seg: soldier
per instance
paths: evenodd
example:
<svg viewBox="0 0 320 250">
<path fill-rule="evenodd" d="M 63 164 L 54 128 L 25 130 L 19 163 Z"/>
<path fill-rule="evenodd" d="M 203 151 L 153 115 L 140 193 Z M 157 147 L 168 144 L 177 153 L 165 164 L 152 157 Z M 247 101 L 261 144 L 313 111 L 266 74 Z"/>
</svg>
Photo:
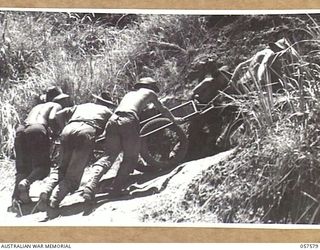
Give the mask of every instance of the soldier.
<svg viewBox="0 0 320 250">
<path fill-rule="evenodd" d="M 83 196 L 85 200 L 90 201 L 94 199 L 98 183 L 103 174 L 110 169 L 120 152 L 123 151 L 123 158 L 116 176 L 113 187 L 113 195 L 120 194 L 123 188 L 126 183 L 130 173 L 132 173 L 137 163 L 140 150 L 140 137 L 139 116 L 149 103 L 153 103 L 158 110 L 166 117 L 170 119 L 172 122 L 179 123 L 183 122 L 183 118 L 175 118 L 171 113 L 158 99 L 157 94 L 159 91 L 155 80 L 150 77 L 140 78 L 140 81 L 134 85 L 134 90 L 125 95 L 106 125 L 105 129 L 100 141 L 103 145 L 105 156 L 101 158 L 95 163 L 93 165 L 93 176 L 84 189 Z"/>
<path fill-rule="evenodd" d="M 50 137 L 53 133 L 57 133 L 57 126 L 53 120 L 57 112 L 68 105 L 69 101 L 69 96 L 63 93 L 60 87 L 53 86 L 48 88 L 47 93 L 41 97 L 45 102 L 37 105 L 33 108 L 24 122 L 17 127 L 16 132 L 15 142 L 16 162 L 16 178 L 14 191 L 12 196 L 13 206 L 15 202 L 22 203 L 26 203 L 30 202 L 29 192 L 30 184 L 37 180 L 40 180 L 46 177 L 49 173 L 51 165 L 50 156 Z"/>
<path fill-rule="evenodd" d="M 60 154 L 61 160 L 57 168 L 52 171 L 48 182 L 40 195 L 40 200 L 46 203 L 48 202 L 51 208 L 58 208 L 60 203 L 68 193 L 73 192 L 79 188 L 80 183 L 84 170 L 87 165 L 94 150 L 95 140 L 98 135 L 102 133 L 106 123 L 112 114 L 111 110 L 105 106 L 114 105 L 110 100 L 106 100 L 101 97 L 96 96 L 96 103 L 88 103 L 77 105 L 73 107 L 64 109 L 56 114 L 56 119 L 61 126 L 66 123 L 68 124 L 63 129 L 60 136 L 61 143 Z"/>
</svg>

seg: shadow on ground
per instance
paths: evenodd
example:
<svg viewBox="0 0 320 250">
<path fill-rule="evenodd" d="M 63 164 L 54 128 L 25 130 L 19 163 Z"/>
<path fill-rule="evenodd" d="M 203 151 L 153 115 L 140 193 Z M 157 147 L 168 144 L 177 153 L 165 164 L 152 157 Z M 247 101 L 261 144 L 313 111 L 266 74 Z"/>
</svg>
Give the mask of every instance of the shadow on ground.
<svg viewBox="0 0 320 250">
<path fill-rule="evenodd" d="M 142 173 L 138 172 L 130 176 L 128 181 L 126 190 L 118 196 L 110 195 L 108 191 L 112 185 L 114 177 L 102 180 L 99 184 L 99 190 L 94 201 L 92 202 L 81 202 L 78 196 L 75 202 L 68 205 L 64 205 L 57 209 L 53 209 L 45 205 L 44 207 L 39 205 L 38 202 L 34 202 L 22 205 L 17 208 L 8 208 L 8 212 L 14 212 L 19 217 L 34 214 L 40 212 L 46 211 L 46 217 L 38 222 L 44 222 L 63 216 L 63 217 L 76 215 L 82 213 L 83 216 L 87 216 L 93 213 L 96 209 L 109 202 L 128 200 L 152 195 L 160 192 L 165 189 L 170 179 L 183 169 L 183 164 L 173 169 L 166 170 L 159 172 Z M 81 190 L 79 190 L 75 193 L 81 194 Z"/>
</svg>

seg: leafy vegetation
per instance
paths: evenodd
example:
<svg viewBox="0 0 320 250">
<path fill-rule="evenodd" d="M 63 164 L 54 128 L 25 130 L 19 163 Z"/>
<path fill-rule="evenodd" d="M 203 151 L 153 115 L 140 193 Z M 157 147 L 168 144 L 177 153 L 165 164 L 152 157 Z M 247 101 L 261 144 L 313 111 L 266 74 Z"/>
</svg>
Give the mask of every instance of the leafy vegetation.
<svg viewBox="0 0 320 250">
<path fill-rule="evenodd" d="M 14 131 L 13 127 L 19 120 L 23 120 L 28 111 L 35 104 L 37 96 L 49 85 L 60 85 L 65 92 L 71 95 L 76 104 L 92 100 L 91 93 L 99 94 L 104 89 L 110 92 L 114 100 L 118 101 L 122 97 L 138 78 L 145 76 L 151 76 L 158 79 L 164 92 L 172 87 L 179 86 L 181 72 L 185 67 L 189 54 L 187 50 L 191 44 L 196 45 L 198 40 L 193 36 L 194 41 L 189 41 L 192 33 L 201 30 L 201 21 L 196 17 L 161 15 L 147 15 L 135 16 L 119 15 L 113 16 L 107 15 L 103 18 L 97 18 L 94 14 L 23 12 L 2 12 L 0 17 L 2 30 L 2 38 L 0 72 L 1 88 L 0 105 L 3 110 L 1 119 L 1 145 L 0 150 L 2 157 L 12 155 Z M 118 16 L 117 22 L 113 19 Z M 126 18 L 126 22 L 122 21 Z"/>
<path fill-rule="evenodd" d="M 229 161 L 218 166 L 214 166 L 198 180 L 190 186 L 190 190 L 186 195 L 186 200 L 193 204 L 191 208 L 199 214 L 215 213 L 219 221 L 231 223 L 237 222 L 246 223 L 319 223 L 319 147 L 319 127 L 318 123 L 319 115 L 319 66 L 308 53 L 302 55 L 299 61 L 292 65 L 287 65 L 284 71 L 288 73 L 279 78 L 285 87 L 285 92 L 281 94 L 282 102 L 278 100 L 269 93 L 263 95 L 262 86 L 256 85 L 246 96 L 232 99 L 237 105 L 244 120 L 246 131 L 244 135 L 237 134 L 238 147 Z M 311 16 L 310 20 L 313 25 L 307 26 L 309 30 L 303 30 L 312 37 L 295 44 L 304 43 L 305 48 L 312 46 L 319 48 L 319 26 Z M 310 53 L 319 53 L 314 51 Z"/>
<path fill-rule="evenodd" d="M 228 161 L 214 166 L 192 183 L 183 203 L 173 206 L 170 202 L 149 216 L 156 220 L 177 221 L 208 221 L 217 217 L 220 222 L 277 223 L 319 223 L 319 190 L 319 148 L 320 92 L 318 84 L 320 76 L 319 63 L 320 33 L 319 16 L 297 15 L 215 16 L 159 15 L 100 15 L 79 13 L 1 12 L 0 17 L 1 36 L 0 59 L 0 107 L 1 111 L 0 128 L 0 158 L 13 156 L 14 129 L 16 124 L 25 118 L 28 111 L 37 101 L 37 97 L 48 85 L 58 85 L 71 96 L 76 104 L 92 100 L 91 93 L 98 94 L 103 90 L 108 90 L 117 103 L 139 77 L 152 76 L 160 81 L 162 98 L 168 95 L 187 100 L 194 83 L 186 79 L 192 64 L 202 56 L 214 58 L 217 65 L 227 65 L 231 71 L 241 62 L 249 58 L 271 41 L 287 36 L 302 56 L 298 62 L 286 66 L 289 73 L 280 77 L 287 87 L 281 96 L 264 95 L 261 86 L 256 85 L 247 97 L 231 97 L 231 103 L 237 105 L 245 125 L 243 131 L 236 133 L 233 138 L 237 141 L 237 148 Z"/>
</svg>

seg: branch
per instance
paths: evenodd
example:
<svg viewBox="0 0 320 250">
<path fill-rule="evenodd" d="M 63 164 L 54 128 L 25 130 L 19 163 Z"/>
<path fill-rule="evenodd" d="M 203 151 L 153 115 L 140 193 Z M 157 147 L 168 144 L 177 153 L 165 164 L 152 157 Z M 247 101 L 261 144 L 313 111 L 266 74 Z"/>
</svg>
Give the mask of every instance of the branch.
<svg viewBox="0 0 320 250">
<path fill-rule="evenodd" d="M 151 45 L 156 45 L 163 49 L 171 49 L 178 50 L 184 54 L 186 55 L 188 54 L 187 51 L 176 44 L 175 44 L 164 42 L 153 41 L 149 41 L 147 42 Z"/>
</svg>

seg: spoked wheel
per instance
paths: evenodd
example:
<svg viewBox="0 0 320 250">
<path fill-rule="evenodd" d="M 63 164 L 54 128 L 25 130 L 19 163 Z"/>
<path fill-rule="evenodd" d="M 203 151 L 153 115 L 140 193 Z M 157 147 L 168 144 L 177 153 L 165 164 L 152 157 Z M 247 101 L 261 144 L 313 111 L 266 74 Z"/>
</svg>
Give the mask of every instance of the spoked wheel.
<svg viewBox="0 0 320 250">
<path fill-rule="evenodd" d="M 183 161 L 186 155 L 188 147 L 188 141 L 186 136 L 182 128 L 175 124 L 169 126 L 158 131 L 148 135 L 142 138 L 141 155 L 146 164 L 138 164 L 137 170 L 144 172 L 149 171 L 156 171 L 168 169 L 173 168 Z M 166 118 L 157 118 L 145 124 L 142 128 L 140 132 L 142 136 L 147 134 L 172 122 Z"/>
</svg>

